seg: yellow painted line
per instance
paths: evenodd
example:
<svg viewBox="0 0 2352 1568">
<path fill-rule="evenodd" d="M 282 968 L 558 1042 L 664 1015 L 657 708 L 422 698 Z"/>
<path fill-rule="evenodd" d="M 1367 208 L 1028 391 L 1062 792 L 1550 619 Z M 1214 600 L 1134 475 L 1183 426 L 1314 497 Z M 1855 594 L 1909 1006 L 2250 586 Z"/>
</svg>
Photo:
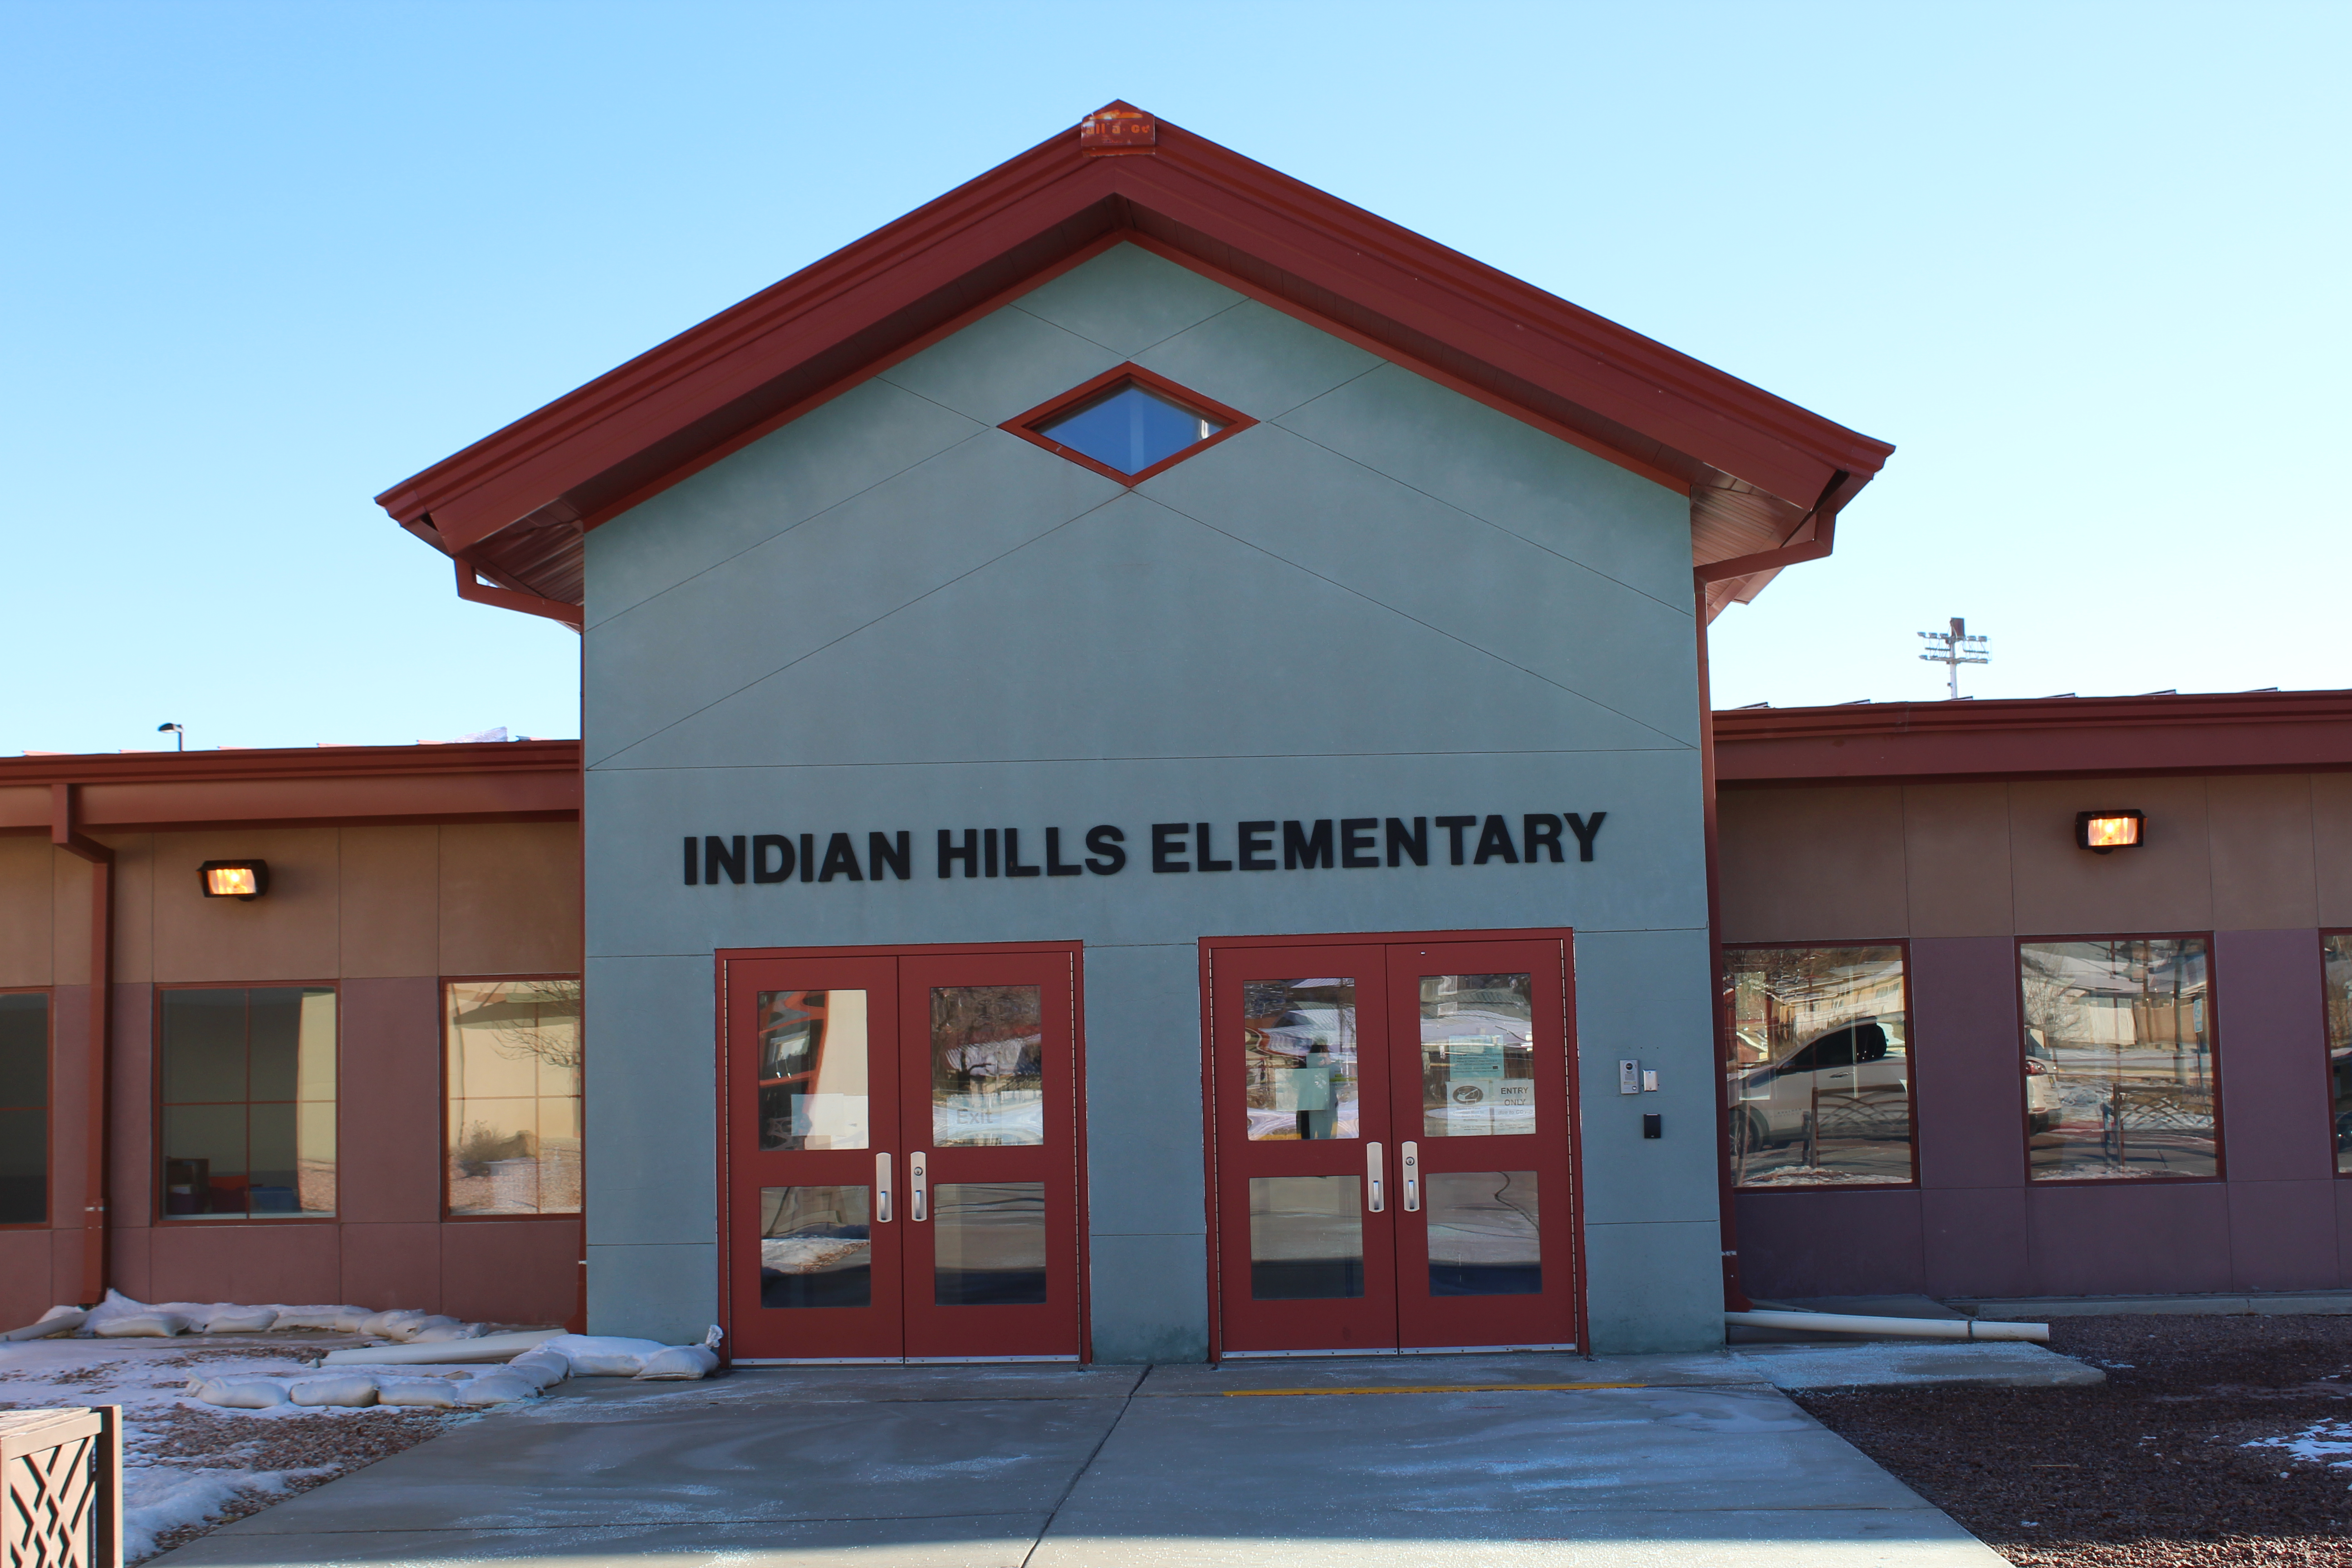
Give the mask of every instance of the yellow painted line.
<svg viewBox="0 0 2352 1568">
<path fill-rule="evenodd" d="M 1644 1388 L 1648 1385 L 1635 1383 L 1574 1383 L 1549 1384 L 1508 1384 L 1302 1388 L 1219 1391 L 1223 1397 L 1392 1394 L 1514 1392 L 1580 1391 Z"/>
</svg>

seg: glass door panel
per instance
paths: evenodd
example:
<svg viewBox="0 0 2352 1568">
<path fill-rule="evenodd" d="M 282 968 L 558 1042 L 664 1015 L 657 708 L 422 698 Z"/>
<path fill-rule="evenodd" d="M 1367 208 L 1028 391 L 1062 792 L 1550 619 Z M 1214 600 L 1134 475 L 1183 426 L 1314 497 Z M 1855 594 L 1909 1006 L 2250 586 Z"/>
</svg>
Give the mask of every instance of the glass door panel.
<svg viewBox="0 0 2352 1568">
<path fill-rule="evenodd" d="M 1227 1352 L 1381 1350 L 1395 1345 L 1387 1128 L 1390 1083 L 1381 1046 L 1387 1000 L 1378 946 L 1235 947 L 1212 952 L 1211 997 L 1219 1234 L 1217 1250 L 1222 1342 Z"/>
<path fill-rule="evenodd" d="M 1386 952 L 1392 1016 L 1401 1022 L 1392 1068 L 1399 1079 L 1394 1135 L 1419 1178 L 1397 1214 L 1399 1343 L 1402 1348 L 1573 1343 L 1578 1339 L 1573 1283 L 1574 1231 L 1570 1205 L 1570 1096 L 1565 943 L 1556 939 L 1391 945 Z"/>
<path fill-rule="evenodd" d="M 898 960 L 899 1013 L 908 1031 L 902 1123 L 927 1135 L 909 1153 L 922 1165 L 920 1205 L 908 1211 L 907 1354 L 911 1358 L 1077 1355 L 1080 1343 L 1073 954 L 1049 951 L 975 955 L 907 955 Z"/>
<path fill-rule="evenodd" d="M 728 1287 L 733 1353 L 745 1358 L 887 1358 L 903 1353 L 903 1326 L 898 1300 L 904 1267 L 894 1188 L 903 1164 L 889 1135 L 897 1068 L 895 964 L 888 959 L 735 961 L 728 964 Z"/>
</svg>

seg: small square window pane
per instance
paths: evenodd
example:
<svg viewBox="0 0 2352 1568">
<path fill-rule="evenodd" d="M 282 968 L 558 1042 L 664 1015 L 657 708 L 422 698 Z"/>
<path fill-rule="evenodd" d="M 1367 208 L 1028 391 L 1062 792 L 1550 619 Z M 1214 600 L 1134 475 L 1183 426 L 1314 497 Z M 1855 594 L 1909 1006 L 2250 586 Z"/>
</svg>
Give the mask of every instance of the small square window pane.
<svg viewBox="0 0 2352 1568">
<path fill-rule="evenodd" d="M 1360 1185 L 1356 1175 L 1252 1177 L 1249 1185 L 1252 1300 L 1360 1299 L 1365 1292 Z"/>
<path fill-rule="evenodd" d="M 942 1183 L 933 1188 L 930 1224 L 934 1231 L 934 1303 L 944 1306 L 1039 1304 L 1047 1301 L 1046 1211 L 1044 1183 Z"/>
<path fill-rule="evenodd" d="M 1356 982 L 1350 977 L 1310 976 L 1244 982 L 1243 1004 L 1245 1063 L 1244 1093 L 1248 1138 L 1253 1141 L 1352 1140 L 1360 1137 Z"/>
<path fill-rule="evenodd" d="M 996 1146 L 1041 1145 L 1045 1141 L 1042 1050 L 1042 991 L 1034 985 L 933 987 L 930 992 L 933 1143 L 941 1146 Z"/>
<path fill-rule="evenodd" d="M 1426 1216 L 1430 1295 L 1436 1296 L 1537 1294 L 1542 1289 L 1538 1173 L 1531 1171 L 1426 1173 L 1423 1178 L 1423 1206 Z"/>
<path fill-rule="evenodd" d="M 1528 973 L 1424 975 L 1420 977 L 1420 1035 L 1423 1063 L 1423 1137 L 1528 1135 L 1537 1131 L 1531 978 Z"/>
<path fill-rule="evenodd" d="M 863 989 L 764 991 L 757 995 L 759 1144 L 762 1151 L 861 1150 L 868 1147 L 868 1076 L 867 994 Z"/>
<path fill-rule="evenodd" d="M 1076 410 L 1037 426 L 1039 433 L 1119 472 L 1132 475 L 1179 453 L 1224 428 L 1224 422 L 1195 412 L 1131 382 Z"/>
<path fill-rule="evenodd" d="M 763 1308 L 790 1309 L 866 1307 L 871 1304 L 870 1188 L 861 1184 L 762 1188 L 761 1194 L 761 1303 Z"/>
</svg>

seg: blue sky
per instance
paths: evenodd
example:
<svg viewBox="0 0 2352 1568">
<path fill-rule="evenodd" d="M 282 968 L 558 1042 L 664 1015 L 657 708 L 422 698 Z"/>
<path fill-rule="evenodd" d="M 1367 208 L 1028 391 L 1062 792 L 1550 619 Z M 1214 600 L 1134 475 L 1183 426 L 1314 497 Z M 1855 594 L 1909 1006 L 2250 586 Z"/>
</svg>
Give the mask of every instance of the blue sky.
<svg viewBox="0 0 2352 1568">
<path fill-rule="evenodd" d="M 1915 633 L 1965 614 L 1996 661 L 1962 678 L 1979 695 L 2352 686 L 2352 646 L 2340 629 L 2347 408 L 2350 5 L 1223 5 L 1061 6 L 618 4 L 0 0 L 0 188 L 5 614 L 0 617 L 0 752 L 152 747 L 159 721 L 184 721 L 192 746 L 407 742 L 504 726 L 530 735 L 576 734 L 577 638 L 556 625 L 457 602 L 447 565 L 372 505 L 379 489 L 1121 97 L 1899 447 L 1843 524 L 1832 559 L 1790 572 L 1714 633 L 1719 704 L 1938 697 Z"/>
</svg>

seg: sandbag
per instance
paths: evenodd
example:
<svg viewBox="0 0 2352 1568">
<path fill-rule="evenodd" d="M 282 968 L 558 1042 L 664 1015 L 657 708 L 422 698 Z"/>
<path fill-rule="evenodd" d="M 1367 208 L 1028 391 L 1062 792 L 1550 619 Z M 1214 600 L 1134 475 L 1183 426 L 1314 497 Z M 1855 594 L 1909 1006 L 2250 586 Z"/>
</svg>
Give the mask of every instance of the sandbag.
<svg viewBox="0 0 2352 1568">
<path fill-rule="evenodd" d="M 0 1333 L 0 1342 L 18 1342 L 69 1333 L 82 1327 L 88 1315 L 78 1308 L 61 1306 L 52 1308 L 35 1322 Z"/>
<path fill-rule="evenodd" d="M 557 1329 L 513 1331 L 435 1344 L 375 1345 L 341 1349 L 328 1352 L 321 1360 L 326 1366 L 364 1365 L 440 1364 L 507 1361 L 562 1334 Z"/>
<path fill-rule="evenodd" d="M 541 1391 L 562 1382 L 570 1375 L 569 1363 L 560 1354 L 533 1350 L 516 1357 L 506 1364 L 506 1371 L 525 1377 Z"/>
<path fill-rule="evenodd" d="M 112 1316 L 91 1326 L 91 1331 L 100 1337 L 173 1337 L 187 1332 L 191 1325 L 189 1318 L 179 1313 L 152 1310 Z"/>
<path fill-rule="evenodd" d="M 435 1408 L 454 1408 L 458 1406 L 460 1384 L 443 1378 L 383 1378 L 375 1381 L 380 1405 Z"/>
<path fill-rule="evenodd" d="M 190 1378 L 185 1392 L 201 1402 L 224 1408 L 267 1409 L 287 1403 L 288 1392 L 284 1385 L 268 1378 L 198 1377 Z"/>
<path fill-rule="evenodd" d="M 542 1348 L 564 1356 L 573 1376 L 635 1376 L 648 1357 L 670 1347 L 651 1340 L 621 1337 L 562 1334 L 544 1341 Z"/>
<path fill-rule="evenodd" d="M 672 1380 L 699 1380 L 716 1370 L 719 1364 L 719 1354 L 703 1344 L 667 1347 L 646 1358 L 635 1376 L 640 1380 L 656 1381 Z"/>
<path fill-rule="evenodd" d="M 267 1307 L 248 1307 L 223 1304 L 214 1308 L 202 1325 L 202 1331 L 208 1334 L 261 1332 L 268 1331 L 275 1326 L 278 1316 L 273 1309 Z"/>
<path fill-rule="evenodd" d="M 467 1406 L 488 1405 L 537 1397 L 540 1391 L 530 1379 L 509 1370 L 502 1369 L 476 1376 L 456 1386 L 459 1402 Z"/>
<path fill-rule="evenodd" d="M 352 1373 L 308 1379 L 293 1383 L 287 1392 L 291 1403 L 299 1405 L 362 1407 L 376 1405 L 378 1396 L 376 1382 L 372 1378 Z"/>
<path fill-rule="evenodd" d="M 278 1310 L 274 1327 L 282 1330 L 299 1329 L 352 1331 L 373 1312 L 368 1309 L 345 1305 L 285 1306 Z"/>
<path fill-rule="evenodd" d="M 403 1309 L 378 1311 L 371 1314 L 355 1326 L 356 1331 L 373 1336 L 404 1339 L 407 1332 L 421 1326 L 433 1315 L 417 1309 Z"/>
<path fill-rule="evenodd" d="M 431 1320 L 400 1337 L 410 1344 L 446 1343 L 482 1337 L 484 1325 L 445 1319 Z"/>
</svg>

